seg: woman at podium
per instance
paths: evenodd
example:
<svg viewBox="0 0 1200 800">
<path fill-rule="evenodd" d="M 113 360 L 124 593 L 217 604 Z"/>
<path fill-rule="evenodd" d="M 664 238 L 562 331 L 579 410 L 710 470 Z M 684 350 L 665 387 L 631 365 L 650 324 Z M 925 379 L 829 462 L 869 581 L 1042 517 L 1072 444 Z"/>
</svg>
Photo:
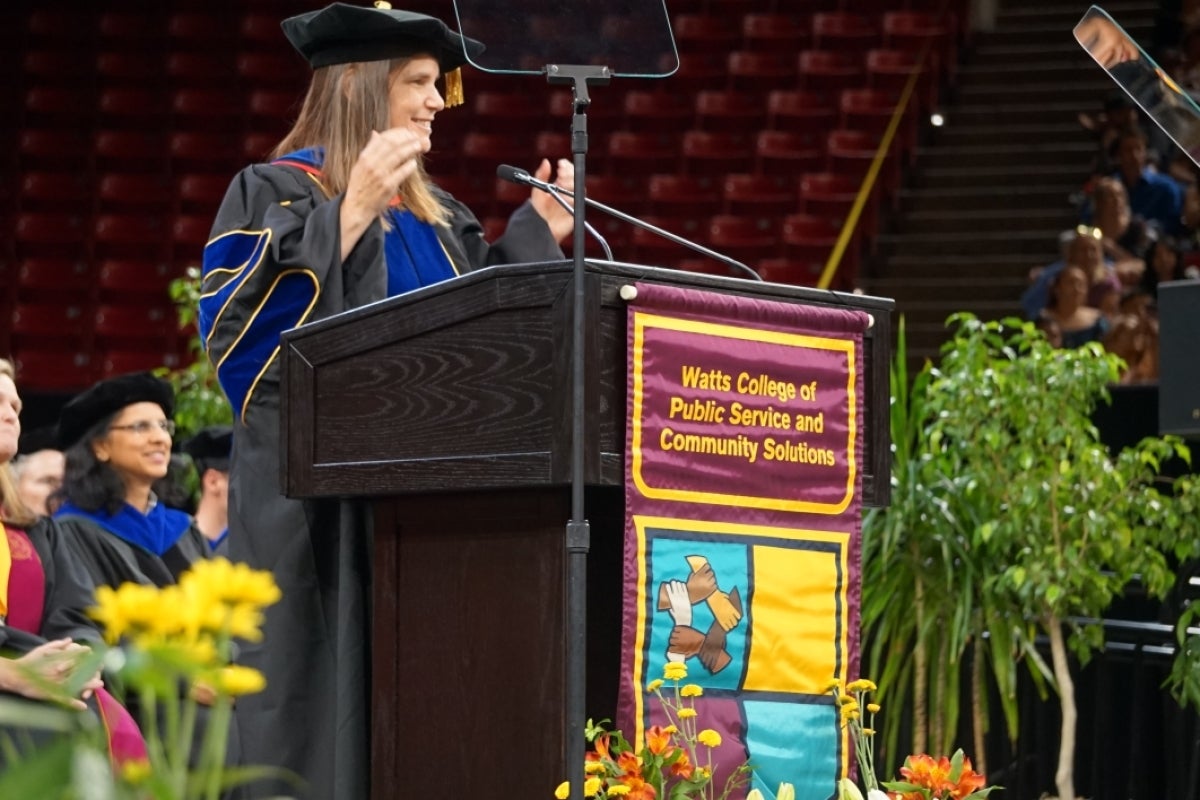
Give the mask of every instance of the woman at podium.
<svg viewBox="0 0 1200 800">
<path fill-rule="evenodd" d="M 430 181 L 422 166 L 440 112 L 461 100 L 460 68 L 484 47 L 429 16 L 392 9 L 384 2 L 373 8 L 336 4 L 283 21 L 283 33 L 315 70 L 297 120 L 267 163 L 247 167 L 234 178 L 217 216 L 204 256 L 199 331 L 237 418 L 230 475 L 229 538 L 231 557 L 273 572 L 284 599 L 267 612 L 263 645 L 245 649 L 242 660 L 267 675 L 266 692 L 239 700 L 235 715 L 245 747 L 244 763 L 285 767 L 305 779 L 308 797 L 354 800 L 368 795 L 368 621 L 370 529 L 364 508 L 353 502 L 287 500 L 279 491 L 279 334 L 293 327 L 489 265 L 562 259 L 559 243 L 573 231 L 573 217 L 548 195 L 535 194 L 510 217 L 505 235 L 490 244 L 472 212 Z M 563 159 L 553 176 L 550 162 L 542 161 L 536 177 L 573 189 L 573 166 Z"/>
</svg>

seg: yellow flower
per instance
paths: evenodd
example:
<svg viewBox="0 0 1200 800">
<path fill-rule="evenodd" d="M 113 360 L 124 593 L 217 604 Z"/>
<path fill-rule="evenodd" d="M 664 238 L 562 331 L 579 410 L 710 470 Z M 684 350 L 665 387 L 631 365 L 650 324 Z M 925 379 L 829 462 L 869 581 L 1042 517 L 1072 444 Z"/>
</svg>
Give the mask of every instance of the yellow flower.
<svg viewBox="0 0 1200 800">
<path fill-rule="evenodd" d="M 873 728 L 862 728 L 862 733 L 867 736 L 874 736 L 876 732 Z"/>
<path fill-rule="evenodd" d="M 664 666 L 663 672 L 664 676 L 667 680 L 678 681 L 687 677 L 687 668 L 685 663 L 681 662 L 667 662 Z"/>
<path fill-rule="evenodd" d="M 669 735 L 673 735 L 678 733 L 678 728 L 674 724 L 670 724 L 663 728 L 663 732 Z"/>
<path fill-rule="evenodd" d="M 585 773 L 592 775 L 605 772 L 606 768 L 605 763 L 598 761 L 589 761 L 585 763 Z"/>
<path fill-rule="evenodd" d="M 654 692 L 661 688 L 664 683 L 662 679 L 654 679 L 647 685 L 647 691 Z"/>
<path fill-rule="evenodd" d="M 120 769 L 121 777 L 126 783 L 136 786 L 144 782 L 151 774 L 151 767 L 149 759 L 132 759 L 122 764 Z"/>
<path fill-rule="evenodd" d="M 693 684 L 687 684 L 681 687 L 680 693 L 682 697 L 699 697 L 703 695 L 703 689 L 699 685 Z"/>
<path fill-rule="evenodd" d="M 557 800 L 567 800 L 570 793 L 569 782 L 564 780 L 556 789 L 554 794 Z"/>
<path fill-rule="evenodd" d="M 881 706 L 877 703 L 869 703 L 867 706 L 867 711 L 873 714 L 880 712 Z"/>
<path fill-rule="evenodd" d="M 276 602 L 281 598 L 281 593 L 270 571 L 255 570 L 243 563 L 233 563 L 223 557 L 196 562 L 180 579 L 180 585 L 195 584 L 196 588 L 212 597 L 215 601 L 232 605 L 245 604 L 262 608 Z"/>
<path fill-rule="evenodd" d="M 693 718 L 697 716 L 697 711 L 693 708 L 683 708 L 678 711 L 678 717 L 681 719 L 686 719 Z"/>
<path fill-rule="evenodd" d="M 795 792 L 793 784 L 788 782 L 781 782 L 776 796 L 776 800 L 794 800 L 795 796 Z"/>
<path fill-rule="evenodd" d="M 265 676 L 257 670 L 239 665 L 231 665 L 223 668 L 219 673 L 217 683 L 219 689 L 230 696 L 237 696 L 260 692 L 265 688 L 266 684 Z"/>
<path fill-rule="evenodd" d="M 853 696 L 849 695 L 841 695 L 839 698 L 839 703 L 843 706 L 847 706 L 852 705 L 857 706 L 858 702 Z"/>
<path fill-rule="evenodd" d="M 712 773 L 711 767 L 707 766 L 699 766 L 696 771 L 698 775 L 702 778 L 707 779 L 711 777 Z"/>
<path fill-rule="evenodd" d="M 697 736 L 697 740 L 702 744 L 712 748 L 719 747 L 722 741 L 720 734 L 714 730 L 710 729 L 704 729 Z"/>
<path fill-rule="evenodd" d="M 600 791 L 603 781 L 599 778 L 594 777 L 586 779 L 584 786 L 584 793 L 585 797 L 593 797 Z"/>
<path fill-rule="evenodd" d="M 847 691 L 858 691 L 860 690 L 870 692 L 876 691 L 877 687 L 873 682 L 867 679 L 860 679 L 847 684 Z"/>
<path fill-rule="evenodd" d="M 841 681 L 836 678 L 832 678 L 826 685 L 823 692 L 830 692 L 841 688 Z"/>
<path fill-rule="evenodd" d="M 616 785 L 609 786 L 607 790 L 607 794 L 609 797 L 626 795 L 630 793 L 631 789 L 628 785 L 622 784 L 614 784 Z"/>
<path fill-rule="evenodd" d="M 747 793 L 746 800 L 765 800 L 760 790 L 756 788 L 754 788 Z"/>
</svg>

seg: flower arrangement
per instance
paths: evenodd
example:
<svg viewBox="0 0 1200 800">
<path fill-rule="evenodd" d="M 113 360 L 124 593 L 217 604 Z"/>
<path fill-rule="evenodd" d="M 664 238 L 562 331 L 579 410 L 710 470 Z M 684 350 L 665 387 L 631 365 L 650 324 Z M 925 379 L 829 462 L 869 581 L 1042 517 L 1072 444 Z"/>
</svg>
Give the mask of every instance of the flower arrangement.
<svg viewBox="0 0 1200 800">
<path fill-rule="evenodd" d="M 24 796 L 65 797 L 82 781 L 106 787 L 101 793 L 88 795 L 123 800 L 216 800 L 224 790 L 256 778 L 277 775 L 278 770 L 225 766 L 226 751 L 234 698 L 263 690 L 266 681 L 259 671 L 230 663 L 234 638 L 260 641 L 263 610 L 282 596 L 271 575 L 221 558 L 198 562 L 173 585 L 160 587 L 126 583 L 116 588 L 100 587 L 88 612 L 102 627 L 109 650 L 97 645 L 96 661 L 104 663 L 106 676 L 125 688 L 126 703 L 136 703 L 145 743 L 145 758 L 128 758 L 115 765 L 96 755 L 108 746 L 96 736 L 96 726 L 79 724 L 77 712 L 48 708 L 49 712 L 74 716 L 49 727 L 73 732 L 64 746 L 38 752 L 14 765 L 3 775 L 4 787 L 21 786 Z M 61 769 L 45 769 L 49 758 L 63 757 Z"/>
<path fill-rule="evenodd" d="M 226 780 L 225 757 L 233 701 L 237 696 L 259 692 L 265 687 L 265 678 L 257 670 L 230 664 L 233 638 L 260 641 L 263 610 L 282 596 L 270 573 L 220 558 L 197 562 L 174 586 L 158 587 L 126 583 L 117 588 L 101 587 L 96 591 L 96 604 L 89 612 L 104 628 L 106 641 L 113 645 L 125 639 L 126 647 L 109 651 L 107 665 L 126 681 L 140 705 L 147 742 L 148 763 L 126 764 L 121 779 L 149 789 L 156 798 L 217 798 Z M 197 758 L 192 758 L 201 706 L 209 708 Z M 180 685 L 191 688 L 181 693 Z"/>
<path fill-rule="evenodd" d="M 684 662 L 666 662 L 662 678 L 651 681 L 647 688 L 657 696 L 665 712 L 669 724 L 650 726 L 644 733 L 645 744 L 639 751 L 617 730 L 606 729 L 604 721 L 595 724 L 589 720 L 584 734 L 592 747 L 586 755 L 583 795 L 592 799 L 625 798 L 629 800 L 723 800 L 748 780 L 749 766 L 743 763 L 734 767 L 719 790 L 715 783 L 716 766 L 711 751 L 721 745 L 722 738 L 716 730 L 700 728 L 695 700 L 703 695 L 703 688 L 696 684 L 682 683 L 688 674 Z M 564 782 L 556 788 L 555 798 L 566 800 L 570 794 L 569 782 Z M 665 682 L 671 682 L 671 688 L 664 692 Z"/>
<path fill-rule="evenodd" d="M 877 691 L 876 685 L 868 679 L 853 680 L 842 690 L 840 681 L 834 679 L 828 687 L 839 709 L 839 725 L 849 731 L 860 777 L 867 791 L 866 800 L 981 800 L 999 786 L 985 786 L 985 777 L 973 771 L 970 759 L 959 748 L 950 759 L 944 756 L 937 759 L 925 754 L 909 755 L 900 770 L 903 780 L 880 782 L 876 776 L 873 744 L 875 718 L 881 709 L 879 704 L 870 700 L 868 696 Z M 839 800 L 863 800 L 863 794 L 852 780 L 845 778 L 839 782 Z"/>
</svg>

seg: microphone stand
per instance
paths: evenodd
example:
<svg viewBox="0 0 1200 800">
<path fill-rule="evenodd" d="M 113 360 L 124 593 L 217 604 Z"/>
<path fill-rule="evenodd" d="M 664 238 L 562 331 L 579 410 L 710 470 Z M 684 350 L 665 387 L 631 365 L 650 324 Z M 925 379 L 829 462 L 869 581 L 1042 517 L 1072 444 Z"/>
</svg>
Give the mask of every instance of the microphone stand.
<svg viewBox="0 0 1200 800">
<path fill-rule="evenodd" d="M 567 560 L 567 634 L 565 661 L 565 730 L 564 749 L 571 800 L 583 800 L 586 708 L 586 688 L 587 560 L 590 547 L 590 526 L 585 517 L 584 490 L 585 476 L 585 327 L 586 295 L 584 279 L 585 221 L 586 201 L 574 203 L 572 347 L 572 411 L 571 516 L 566 526 L 565 541 Z M 588 82 L 603 86 L 611 80 L 611 70 L 604 66 L 550 64 L 545 68 L 549 84 L 571 84 L 574 98 L 571 126 L 571 142 L 577 196 L 586 200 L 587 107 L 590 103 Z"/>
</svg>

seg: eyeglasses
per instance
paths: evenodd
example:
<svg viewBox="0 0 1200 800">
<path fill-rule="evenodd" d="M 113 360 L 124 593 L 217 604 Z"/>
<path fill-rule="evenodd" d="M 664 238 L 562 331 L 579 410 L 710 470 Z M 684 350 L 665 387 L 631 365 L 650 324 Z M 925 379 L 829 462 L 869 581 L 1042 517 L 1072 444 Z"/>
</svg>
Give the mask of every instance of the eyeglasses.
<svg viewBox="0 0 1200 800">
<path fill-rule="evenodd" d="M 157 420 L 153 421 L 145 420 L 134 423 L 123 425 L 110 425 L 108 430 L 126 430 L 138 436 L 146 436 L 156 427 L 162 430 L 169 436 L 174 436 L 176 429 L 176 425 L 174 421 L 170 420 Z"/>
</svg>

